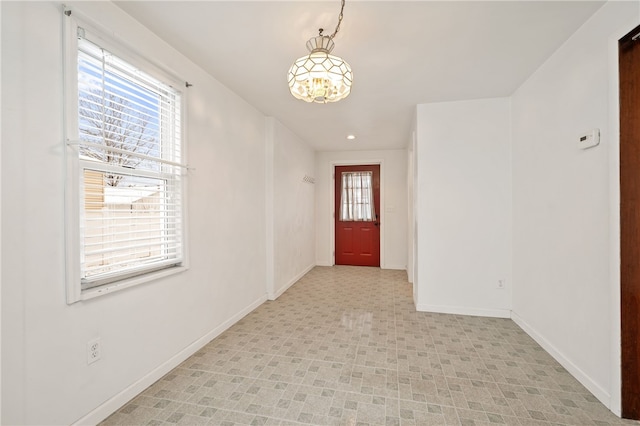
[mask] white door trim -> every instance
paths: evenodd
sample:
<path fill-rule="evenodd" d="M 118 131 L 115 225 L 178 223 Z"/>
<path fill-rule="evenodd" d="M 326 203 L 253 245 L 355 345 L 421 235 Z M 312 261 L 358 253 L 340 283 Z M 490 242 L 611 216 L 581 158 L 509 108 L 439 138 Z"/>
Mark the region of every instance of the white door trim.
<path fill-rule="evenodd" d="M 621 293 L 621 271 L 620 266 L 621 258 L 620 245 L 621 241 L 620 218 L 620 127 L 619 92 L 618 41 L 640 24 L 638 17 L 633 17 L 627 25 L 623 26 L 621 30 L 610 36 L 608 42 L 609 92 L 609 131 L 608 136 L 609 142 L 609 236 L 609 275 L 611 294 L 611 334 L 611 359 L 609 399 L 608 408 L 617 415 L 621 416 Z"/>

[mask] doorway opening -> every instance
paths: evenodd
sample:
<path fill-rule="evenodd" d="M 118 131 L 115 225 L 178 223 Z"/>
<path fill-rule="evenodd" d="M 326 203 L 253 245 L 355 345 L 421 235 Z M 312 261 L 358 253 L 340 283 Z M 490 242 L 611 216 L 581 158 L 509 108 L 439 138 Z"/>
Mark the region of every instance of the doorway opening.
<path fill-rule="evenodd" d="M 335 166 L 335 202 L 334 206 L 335 234 L 335 265 L 371 266 L 380 267 L 380 233 L 382 216 L 380 209 L 380 164 L 369 165 Z"/>
<path fill-rule="evenodd" d="M 620 266 L 621 358 L 621 388 L 622 418 L 640 419 L 640 240 L 640 72 L 640 25 L 623 37 L 619 40 L 618 47 L 620 118 L 620 250 L 621 262 Z"/>

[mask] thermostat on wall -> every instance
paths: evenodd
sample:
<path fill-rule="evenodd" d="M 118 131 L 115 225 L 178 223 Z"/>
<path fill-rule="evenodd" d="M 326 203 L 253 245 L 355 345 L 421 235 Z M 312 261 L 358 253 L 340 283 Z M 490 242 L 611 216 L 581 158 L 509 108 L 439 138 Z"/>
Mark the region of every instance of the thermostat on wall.
<path fill-rule="evenodd" d="M 579 141 L 578 145 L 580 149 L 585 149 L 597 146 L 600 141 L 600 133 L 599 129 L 594 129 L 579 136 Z"/>

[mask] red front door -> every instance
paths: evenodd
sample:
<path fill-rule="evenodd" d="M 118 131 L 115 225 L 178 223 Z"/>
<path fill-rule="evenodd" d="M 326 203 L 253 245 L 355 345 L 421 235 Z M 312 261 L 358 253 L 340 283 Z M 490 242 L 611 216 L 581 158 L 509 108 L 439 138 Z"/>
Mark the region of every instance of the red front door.
<path fill-rule="evenodd" d="M 335 263 L 339 265 L 380 266 L 380 165 L 368 165 L 364 166 L 335 166 Z M 370 193 L 373 198 L 374 211 L 370 211 Z"/>

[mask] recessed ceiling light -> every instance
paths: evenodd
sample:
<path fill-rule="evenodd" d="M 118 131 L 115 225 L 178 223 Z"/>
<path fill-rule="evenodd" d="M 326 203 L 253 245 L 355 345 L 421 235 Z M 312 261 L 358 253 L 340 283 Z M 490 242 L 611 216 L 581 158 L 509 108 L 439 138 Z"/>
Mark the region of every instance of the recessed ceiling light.
<path fill-rule="evenodd" d="M 348 134 L 346 138 L 349 140 L 353 140 L 356 139 L 356 136 L 352 134 L 349 135 Z"/>

